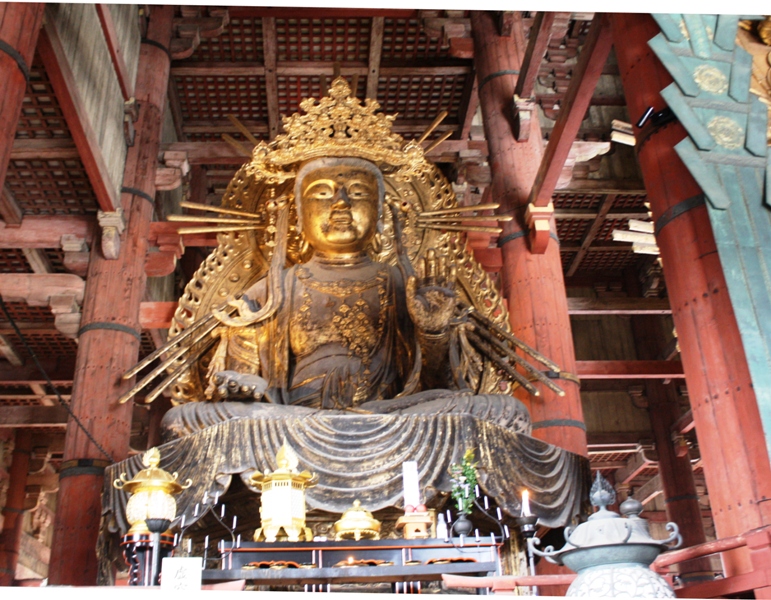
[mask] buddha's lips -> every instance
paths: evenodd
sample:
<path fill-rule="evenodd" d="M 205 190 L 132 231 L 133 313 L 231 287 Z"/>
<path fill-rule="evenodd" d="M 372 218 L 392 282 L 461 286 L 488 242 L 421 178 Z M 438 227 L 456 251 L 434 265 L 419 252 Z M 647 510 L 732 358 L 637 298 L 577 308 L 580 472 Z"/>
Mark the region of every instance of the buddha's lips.
<path fill-rule="evenodd" d="M 348 225 L 352 223 L 353 219 L 352 214 L 350 210 L 333 210 L 330 216 L 330 221 L 335 224 Z"/>

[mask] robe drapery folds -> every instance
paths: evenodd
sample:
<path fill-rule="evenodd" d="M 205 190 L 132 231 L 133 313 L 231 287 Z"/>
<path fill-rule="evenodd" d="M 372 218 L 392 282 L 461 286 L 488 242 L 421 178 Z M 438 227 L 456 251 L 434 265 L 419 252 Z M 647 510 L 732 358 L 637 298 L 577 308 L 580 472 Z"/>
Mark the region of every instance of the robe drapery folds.
<path fill-rule="evenodd" d="M 186 514 L 187 526 L 194 521 L 193 506 L 203 501 L 204 493 L 224 495 L 233 476 L 239 476 L 246 482 L 254 471 L 276 470 L 275 457 L 284 439 L 299 456 L 300 469 L 318 474 L 319 483 L 306 491 L 307 508 L 342 514 L 357 499 L 370 511 L 403 506 L 402 467 L 403 461 L 417 461 L 421 488 L 426 503 L 430 505 L 451 488 L 447 465 L 460 462 L 466 449 L 475 448 L 482 491 L 489 496 L 509 515 L 518 516 L 521 510 L 520 497 L 524 489 L 530 490 L 532 510 L 546 527 L 566 526 L 574 516 L 582 512 L 582 504 L 588 496 L 589 464 L 586 458 L 466 414 L 412 415 L 352 415 L 318 411 L 294 417 L 265 415 L 222 422 L 159 447 L 162 456 L 161 467 L 170 472 L 178 472 L 181 480 L 192 479 L 193 485 L 176 497 L 179 515 Z M 124 511 L 129 495 L 113 488 L 112 482 L 125 472 L 129 479 L 143 468 L 140 455 L 107 467 L 103 503 L 106 523 L 112 517 L 122 533 L 129 530 Z"/>

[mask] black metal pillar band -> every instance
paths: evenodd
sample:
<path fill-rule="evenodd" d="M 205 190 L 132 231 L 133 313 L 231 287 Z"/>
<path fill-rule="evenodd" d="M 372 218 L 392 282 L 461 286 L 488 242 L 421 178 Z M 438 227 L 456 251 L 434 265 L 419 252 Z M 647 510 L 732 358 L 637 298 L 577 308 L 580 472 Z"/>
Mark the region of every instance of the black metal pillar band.
<path fill-rule="evenodd" d="M 29 83 L 30 77 L 29 68 L 23 56 L 12 46 L 3 40 L 0 40 L 0 50 L 10 56 L 16 63 L 19 69 L 23 75 L 26 83 Z"/>
<path fill-rule="evenodd" d="M 157 41 L 146 38 L 141 38 L 141 43 L 144 44 L 151 45 L 160 49 L 168 56 L 170 63 L 173 59 L 170 50 L 166 47 Z"/>
<path fill-rule="evenodd" d="M 684 494 L 670 497 L 665 499 L 665 504 L 678 501 L 687 500 L 697 500 L 698 502 L 699 497 L 694 494 Z"/>
<path fill-rule="evenodd" d="M 520 231 L 508 234 L 500 238 L 497 243 L 497 247 L 502 248 L 506 244 L 512 241 L 520 238 L 529 235 L 529 229 Z M 558 244 L 560 244 L 560 240 L 556 234 L 550 231 L 550 238 L 554 240 Z"/>
<path fill-rule="evenodd" d="M 88 475 L 103 476 L 106 467 L 110 465 L 110 462 L 102 459 L 76 459 L 63 462 L 59 476 L 60 480 L 66 477 Z"/>
<path fill-rule="evenodd" d="M 572 419 L 549 419 L 532 423 L 532 430 L 553 427 L 574 427 L 586 431 L 586 424 L 580 421 Z"/>
<path fill-rule="evenodd" d="M 498 77 L 508 75 L 519 75 L 520 71 L 518 70 L 501 70 L 490 74 L 485 77 L 480 81 L 478 86 L 478 90 L 481 90 L 483 86 L 491 80 Z"/>
<path fill-rule="evenodd" d="M 154 199 L 150 195 L 146 193 L 141 190 L 135 188 L 123 186 L 121 189 L 121 193 L 128 193 L 137 196 L 146 200 L 154 207 L 155 203 Z"/>
<path fill-rule="evenodd" d="M 656 222 L 654 230 L 655 235 L 658 235 L 661 230 L 672 221 L 683 214 L 706 203 L 704 193 L 702 193 L 682 201 L 679 203 L 667 209 L 659 218 Z"/>
<path fill-rule="evenodd" d="M 102 322 L 93 322 L 81 327 L 78 331 L 77 335 L 79 336 L 87 331 L 100 329 L 113 330 L 129 334 L 141 341 L 141 333 L 127 326 L 118 323 Z"/>

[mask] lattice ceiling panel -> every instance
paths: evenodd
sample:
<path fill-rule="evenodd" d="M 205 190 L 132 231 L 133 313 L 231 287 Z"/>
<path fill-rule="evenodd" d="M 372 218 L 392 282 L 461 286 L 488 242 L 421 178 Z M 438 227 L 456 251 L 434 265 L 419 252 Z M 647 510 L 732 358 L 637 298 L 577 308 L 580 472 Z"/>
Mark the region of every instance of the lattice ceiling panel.
<path fill-rule="evenodd" d="M 37 397 L 12 397 L 0 395 L 0 406 L 36 406 L 41 405 Z"/>
<path fill-rule="evenodd" d="M 155 344 L 149 331 L 142 331 L 140 340 L 139 359 L 143 358 L 153 352 L 156 348 Z"/>
<path fill-rule="evenodd" d="M 647 195 L 643 194 L 619 194 L 612 205 L 614 210 L 646 208 L 645 203 L 647 200 Z"/>
<path fill-rule="evenodd" d="M 616 274 L 635 264 L 639 256 L 632 252 L 630 248 L 617 251 L 591 251 L 587 253 L 581 262 L 578 272 L 590 272 L 601 271 L 606 274 Z M 563 266 L 566 261 L 563 260 Z"/>
<path fill-rule="evenodd" d="M 595 238 L 595 242 L 603 242 L 612 241 L 612 231 L 616 229 L 625 230 L 627 229 L 628 219 L 606 219 L 603 223 Z"/>
<path fill-rule="evenodd" d="M 31 273 L 32 270 L 26 258 L 20 249 L 0 249 L 0 272 L 5 273 Z M 0 310 L 0 319 L 4 316 Z"/>
<path fill-rule="evenodd" d="M 77 345 L 75 341 L 62 335 L 57 331 L 49 332 L 23 332 L 25 340 L 38 357 L 68 357 L 75 358 L 77 351 Z M 28 357 L 29 355 L 24 345 L 15 333 L 11 333 L 6 336 L 11 344 L 22 357 Z"/>
<path fill-rule="evenodd" d="M 400 77 L 380 78 L 377 95 L 381 106 L 381 110 L 387 114 L 399 113 L 399 117 L 405 119 L 432 119 L 443 110 L 448 110 L 448 120 L 457 122 L 461 99 L 467 75 L 453 75 L 404 76 Z"/>
<path fill-rule="evenodd" d="M 12 318 L 18 323 L 23 322 L 34 322 L 39 324 L 50 323 L 54 323 L 54 317 L 49 306 L 31 306 L 24 302 L 6 302 L 5 305 Z M 7 322 L 4 312 L 0 310 L 0 322 Z"/>
<path fill-rule="evenodd" d="M 259 76 L 176 76 L 175 78 L 184 120 L 216 120 L 225 119 L 229 113 L 241 119 L 267 121 L 267 116 L 265 109 L 264 78 Z"/>
<path fill-rule="evenodd" d="M 48 139 L 52 138 L 65 139 L 71 139 L 70 133 L 60 107 L 39 56 L 36 53 L 30 72 L 30 80 L 28 84 L 16 133 L 16 139 Z"/>
<path fill-rule="evenodd" d="M 98 208 L 94 192 L 82 163 L 79 159 L 57 160 L 10 160 L 6 182 L 25 215 L 72 215 L 95 214 Z"/>
<path fill-rule="evenodd" d="M 442 48 L 440 39 L 431 40 L 423 33 L 420 22 L 415 19 L 386 19 L 384 21 L 384 32 L 381 59 L 385 61 L 394 60 L 411 60 L 425 58 L 447 57 L 449 48 Z"/>
<path fill-rule="evenodd" d="M 287 19 L 276 18 L 277 47 L 277 61 L 367 61 L 369 56 L 370 30 L 371 19 L 367 18 Z"/>
<path fill-rule="evenodd" d="M 572 251 L 561 251 L 560 253 L 563 270 L 563 272 L 567 272 L 574 259 L 578 252 Z"/>
<path fill-rule="evenodd" d="M 223 33 L 216 37 L 210 38 L 202 38 L 200 44 L 189 61 L 194 62 L 263 62 L 264 58 L 263 49 L 262 22 L 260 18 L 232 18 Z"/>
<path fill-rule="evenodd" d="M 573 243 L 580 243 L 583 239 L 586 232 L 593 221 L 581 219 L 557 219 L 557 231 L 560 242 L 564 244 Z"/>
<path fill-rule="evenodd" d="M 44 251 L 51 264 L 54 273 L 69 273 L 69 270 L 65 268 L 63 263 L 64 259 L 64 251 L 59 248 L 46 248 Z"/>
<path fill-rule="evenodd" d="M 557 192 L 552 196 L 552 200 L 556 209 L 598 209 L 604 196 L 603 194 L 583 193 L 561 193 Z"/>

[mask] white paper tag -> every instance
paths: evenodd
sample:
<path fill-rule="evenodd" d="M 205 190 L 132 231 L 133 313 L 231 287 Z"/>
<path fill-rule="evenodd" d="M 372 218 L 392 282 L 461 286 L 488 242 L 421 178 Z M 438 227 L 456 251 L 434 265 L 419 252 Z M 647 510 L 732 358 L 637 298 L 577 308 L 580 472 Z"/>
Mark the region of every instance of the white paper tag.
<path fill-rule="evenodd" d="M 202 583 L 202 557 L 167 557 L 162 559 L 161 584 L 161 589 L 172 591 L 200 590 Z"/>

